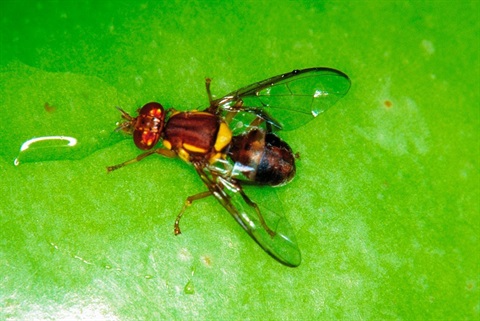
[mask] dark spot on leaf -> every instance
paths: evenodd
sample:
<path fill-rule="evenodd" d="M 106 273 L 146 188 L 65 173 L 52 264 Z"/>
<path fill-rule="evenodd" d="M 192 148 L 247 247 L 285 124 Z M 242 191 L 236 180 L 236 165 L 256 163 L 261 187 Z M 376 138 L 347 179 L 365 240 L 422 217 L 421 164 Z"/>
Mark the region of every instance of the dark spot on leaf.
<path fill-rule="evenodd" d="M 52 106 L 47 102 L 44 104 L 44 108 L 48 113 L 52 113 L 56 111 L 56 107 Z"/>

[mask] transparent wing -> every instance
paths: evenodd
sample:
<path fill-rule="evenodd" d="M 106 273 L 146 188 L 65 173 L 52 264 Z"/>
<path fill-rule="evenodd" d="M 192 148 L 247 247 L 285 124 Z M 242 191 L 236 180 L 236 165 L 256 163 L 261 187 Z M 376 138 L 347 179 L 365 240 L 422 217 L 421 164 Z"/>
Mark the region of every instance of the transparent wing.
<path fill-rule="evenodd" d="M 210 111 L 245 111 L 253 113 L 265 119 L 275 126 L 288 130 L 294 129 L 304 124 L 328 109 L 347 93 L 351 85 L 349 77 L 342 72 L 334 69 L 318 67 L 294 71 L 280 75 L 246 86 L 212 102 L 210 107 Z"/>
<path fill-rule="evenodd" d="M 296 242 L 293 230 L 285 217 L 263 208 L 261 213 L 257 205 L 249 199 L 238 182 L 217 175 L 207 168 L 194 164 L 197 171 L 201 178 L 207 186 L 212 194 L 219 202 L 233 217 L 240 225 L 263 249 L 278 261 L 288 266 L 295 267 L 301 263 L 301 254 Z"/>

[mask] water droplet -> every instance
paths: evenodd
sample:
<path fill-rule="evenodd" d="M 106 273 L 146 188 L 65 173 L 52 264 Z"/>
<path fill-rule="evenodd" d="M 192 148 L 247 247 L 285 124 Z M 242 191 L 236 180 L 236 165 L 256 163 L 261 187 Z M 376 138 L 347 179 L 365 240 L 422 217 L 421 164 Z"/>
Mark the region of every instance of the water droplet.
<path fill-rule="evenodd" d="M 17 166 L 26 159 L 31 158 L 37 158 L 43 161 L 42 154 L 47 150 L 58 150 L 59 153 L 66 152 L 70 148 L 74 148 L 77 144 L 77 139 L 73 137 L 65 136 L 44 136 L 42 137 L 38 137 L 32 138 L 26 141 L 21 145 L 20 150 L 18 155 L 14 161 L 14 165 Z"/>
<path fill-rule="evenodd" d="M 80 138 L 71 136 L 57 135 L 42 136 L 30 138 L 21 144 L 18 154 L 13 163 L 16 167 L 23 163 L 60 160 L 72 160 L 85 158 L 97 150 L 122 140 L 124 137 L 114 132 L 110 132 L 103 130 L 94 135 Z"/>
<path fill-rule="evenodd" d="M 184 289 L 185 294 L 194 294 L 195 292 L 194 285 L 192 280 L 189 280 L 185 286 Z"/>

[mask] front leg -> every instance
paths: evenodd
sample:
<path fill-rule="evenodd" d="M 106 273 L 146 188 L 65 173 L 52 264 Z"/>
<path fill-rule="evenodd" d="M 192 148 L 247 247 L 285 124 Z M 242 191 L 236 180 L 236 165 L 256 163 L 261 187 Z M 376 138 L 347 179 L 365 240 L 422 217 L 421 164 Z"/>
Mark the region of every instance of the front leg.
<path fill-rule="evenodd" d="M 177 235 L 181 234 L 180 225 L 179 227 L 180 220 L 184 213 L 187 207 L 189 207 L 194 201 L 207 197 L 211 196 L 213 194 L 209 191 L 205 191 L 188 197 L 185 202 L 183 207 L 182 208 L 175 221 L 174 228 L 174 234 Z"/>
<path fill-rule="evenodd" d="M 159 154 L 166 157 L 171 158 L 175 157 L 176 155 L 177 154 L 173 151 L 165 148 L 156 148 L 158 149 L 151 150 L 146 152 L 139 155 L 135 158 L 116 165 L 110 166 L 107 167 L 107 171 L 108 173 L 123 167 L 140 161 L 148 156 L 152 155 L 153 154 Z"/>

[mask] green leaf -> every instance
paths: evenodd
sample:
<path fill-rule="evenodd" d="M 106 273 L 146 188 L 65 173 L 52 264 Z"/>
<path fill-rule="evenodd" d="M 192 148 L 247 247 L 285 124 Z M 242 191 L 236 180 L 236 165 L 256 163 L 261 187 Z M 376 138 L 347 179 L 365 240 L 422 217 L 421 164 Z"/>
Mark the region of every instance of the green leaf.
<path fill-rule="evenodd" d="M 0 236 L 0 319 L 15 320 L 171 320 L 471 320 L 480 318 L 479 289 L 480 135 L 478 42 L 480 9 L 477 1 L 447 2 L 364 2 L 259 1 L 206 2 L 106 1 L 98 2 L 4 1 L 0 3 L 0 134 Z M 192 110 L 208 104 L 204 77 L 212 78 L 212 93 L 217 97 L 257 81 L 296 69 L 324 66 L 341 70 L 349 76 L 353 87 L 336 105 L 305 126 L 280 134 L 300 156 L 294 181 L 275 190 L 303 256 L 299 268 L 284 267 L 263 251 L 212 197 L 190 205 L 182 220 L 182 234 L 176 237 L 173 232 L 174 220 L 187 197 L 206 190 L 192 168 L 179 160 L 152 156 L 107 175 L 106 168 L 139 155 L 133 141 L 114 131 L 119 118 L 116 105 L 131 113 L 147 102 L 157 101 L 167 108 Z M 248 195 L 255 199 L 267 199 L 270 192 L 259 189 Z M 58 137 L 38 142 L 30 139 L 48 136 Z M 279 207 L 262 200 L 262 207 Z"/>

